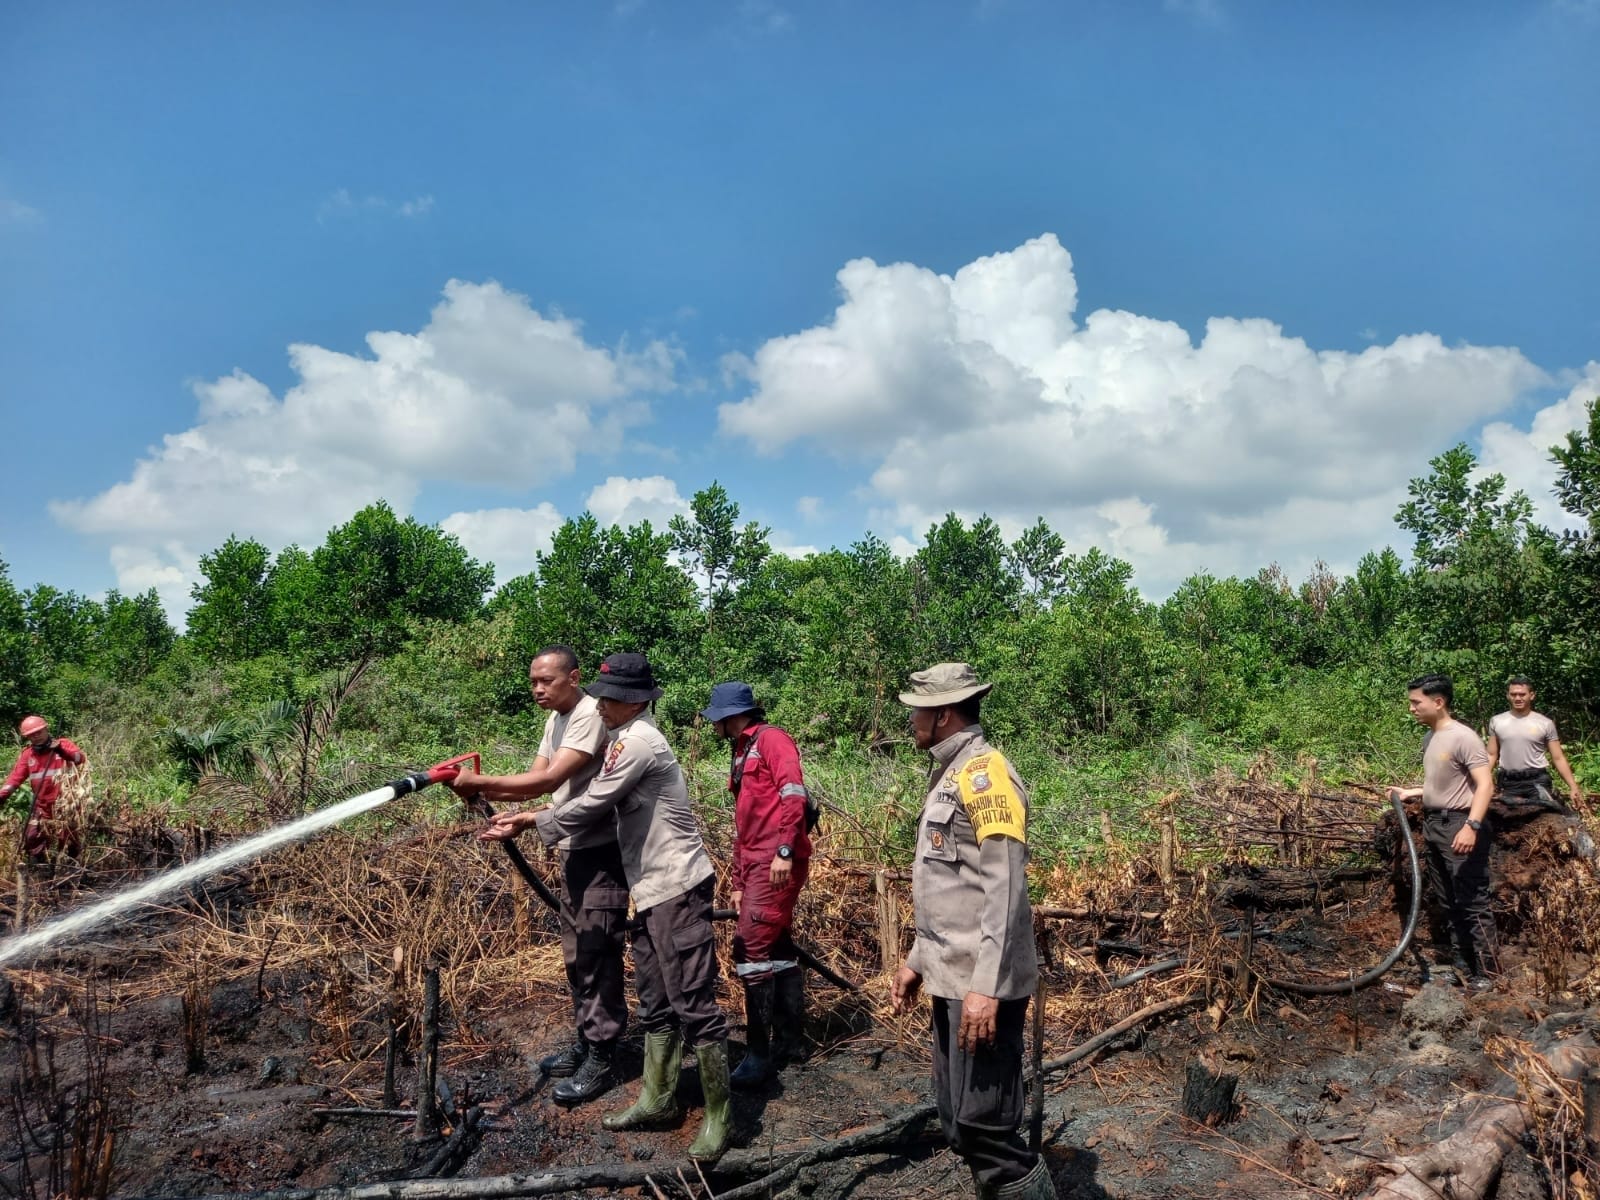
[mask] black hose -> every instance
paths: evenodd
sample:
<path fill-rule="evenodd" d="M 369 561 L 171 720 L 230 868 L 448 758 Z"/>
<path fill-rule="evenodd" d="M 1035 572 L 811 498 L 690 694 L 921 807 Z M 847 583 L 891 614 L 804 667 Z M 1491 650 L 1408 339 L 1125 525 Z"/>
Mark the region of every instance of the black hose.
<path fill-rule="evenodd" d="M 1421 909 L 1422 885 L 1421 869 L 1413 836 L 1398 791 L 1390 790 L 1389 799 L 1396 814 L 1407 851 L 1411 871 L 1412 889 L 1410 912 L 1398 944 L 1383 961 L 1363 974 L 1348 980 L 1325 983 L 1307 983 L 1283 979 L 1255 972 L 1258 978 L 1272 987 L 1300 994 L 1319 995 L 1351 993 L 1374 983 L 1400 960 L 1414 937 Z"/>

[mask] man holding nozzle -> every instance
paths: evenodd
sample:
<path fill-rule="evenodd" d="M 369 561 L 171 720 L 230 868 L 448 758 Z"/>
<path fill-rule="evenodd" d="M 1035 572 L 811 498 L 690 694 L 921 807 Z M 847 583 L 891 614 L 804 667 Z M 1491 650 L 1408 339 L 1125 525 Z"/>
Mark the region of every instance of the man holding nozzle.
<path fill-rule="evenodd" d="M 720 977 L 711 918 L 715 873 L 692 812 L 682 769 L 648 709 L 661 694 L 646 656 L 623 652 L 606 658 L 589 690 L 610 735 L 600 770 L 583 795 L 558 808 L 552 806 L 533 813 L 537 830 L 547 846 L 614 818 L 637 919 L 632 940 L 639 1020 L 645 1032 L 644 1077 L 639 1097 L 629 1108 L 602 1118 L 606 1129 L 623 1130 L 666 1124 L 681 1115 L 676 1093 L 685 1043 L 695 1049 L 706 1106 L 703 1122 L 687 1153 L 696 1161 L 714 1161 L 725 1150 L 731 1128 L 727 1024 L 716 997 Z M 495 825 L 481 837 L 510 836 Z"/>
<path fill-rule="evenodd" d="M 563 957 L 573 1002 L 577 1038 L 570 1046 L 541 1060 L 540 1071 L 563 1080 L 551 1093 L 559 1103 L 578 1104 L 603 1094 L 613 1083 L 614 1048 L 625 1029 L 628 1013 L 624 988 L 624 934 L 628 903 L 628 891 L 614 819 L 598 821 L 557 842 L 562 880 L 560 920 Z M 529 677 L 536 703 L 549 713 L 537 754 L 527 773 L 494 777 L 463 771 L 450 786 L 466 797 L 481 792 L 487 799 L 525 802 L 548 794 L 556 811 L 582 797 L 600 770 L 606 731 L 595 699 L 583 692 L 576 653 L 564 644 L 543 648 L 530 664 Z M 496 839 L 511 837 L 535 825 L 533 812 L 511 811 L 496 814 L 485 834 Z"/>
<path fill-rule="evenodd" d="M 735 799 L 735 831 L 731 869 L 734 905 L 739 915 L 732 948 L 738 976 L 743 987 L 747 1022 L 747 1052 L 730 1079 L 734 1088 L 751 1089 L 765 1085 L 779 1067 L 802 1056 L 805 1018 L 804 978 L 792 932 L 796 901 L 808 875 L 812 810 L 795 741 L 782 729 L 767 722 L 749 684 L 733 681 L 715 685 L 708 707 L 700 713 L 731 746 L 729 789 Z"/>

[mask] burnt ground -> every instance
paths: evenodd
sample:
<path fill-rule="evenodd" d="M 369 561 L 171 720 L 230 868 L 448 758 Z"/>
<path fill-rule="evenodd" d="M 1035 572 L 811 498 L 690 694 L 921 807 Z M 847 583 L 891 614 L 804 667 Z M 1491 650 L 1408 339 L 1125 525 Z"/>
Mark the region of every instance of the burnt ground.
<path fill-rule="evenodd" d="M 1217 1018 L 1201 1010 L 1125 1038 L 1047 1092 L 1043 1143 L 1061 1195 L 1073 1198 L 1352 1195 L 1373 1176 L 1374 1162 L 1437 1137 L 1505 1077 L 1483 1053 L 1488 1036 L 1529 1037 L 1540 1019 L 1574 1004 L 1534 1000 L 1514 984 L 1525 967 L 1495 991 L 1480 996 L 1437 983 L 1408 998 L 1417 973 L 1409 964 L 1355 998 L 1260 998 L 1272 1010 Z M 114 1194 L 168 1196 L 359 1183 L 394 1177 L 423 1157 L 403 1119 L 318 1118 L 315 1106 L 378 1103 L 376 1048 L 364 1064 L 327 1061 L 309 996 L 280 980 L 258 1003 L 252 981 L 228 983 L 211 992 L 205 1067 L 186 1070 L 181 998 L 164 996 L 103 1016 L 104 1091 L 121 1119 Z M 485 1105 L 492 1125 L 457 1174 L 477 1176 L 598 1162 L 679 1162 L 696 1128 L 699 1093 L 690 1057 L 680 1091 L 690 1116 L 676 1131 L 612 1135 L 598 1127 L 599 1113 L 635 1089 L 640 1053 L 632 1040 L 623 1059 L 624 1084 L 592 1105 L 568 1110 L 553 1103 L 535 1061 L 565 1037 L 562 1007 L 559 1002 L 479 1023 L 473 1048 L 452 1041 L 447 1019 L 442 1071 L 458 1101 Z M 863 1126 L 926 1096 L 927 1060 L 920 1044 L 859 1022 L 862 1031 L 825 1045 L 764 1094 L 736 1099 L 737 1146 L 782 1146 Z M 801 1181 L 794 1194 L 829 1198 L 969 1194 L 967 1174 L 955 1157 L 925 1139 L 900 1150 L 817 1167 Z M 1240 1077 L 1237 1118 L 1217 1131 L 1196 1127 L 1177 1113 L 1187 1067 L 1201 1050 L 1212 1065 Z M 68 1049 L 81 1039 L 78 996 L 44 995 L 40 1028 L 57 1030 L 58 1087 L 81 1083 L 82 1067 Z M 1539 1165 L 1526 1157 L 1508 1171 L 1501 1197 L 1549 1196 Z M 1051 1028 L 1046 1054 L 1065 1049 L 1082 1036 Z M 0 1068 L 14 1075 L 22 1042 L 7 1043 Z M 669 1165 L 659 1184 L 676 1183 Z"/>
<path fill-rule="evenodd" d="M 1415 956 L 1354 997 L 1304 997 L 1241 984 L 1215 963 L 1112 991 L 1103 973 L 1072 951 L 1094 935 L 1069 922 L 1045 923 L 1052 964 L 1045 1056 L 1057 1055 L 1150 1001 L 1196 993 L 1195 1007 L 1133 1032 L 1049 1083 L 1043 1147 L 1063 1198 L 1360 1195 L 1382 1174 L 1377 1163 L 1444 1137 L 1489 1093 L 1508 1089 L 1504 1045 L 1532 1041 L 1539 1024 L 1557 1013 L 1585 1011 L 1580 993 L 1551 984 L 1548 938 L 1513 929 L 1502 981 L 1483 995 L 1442 984 L 1423 985 Z M 203 988 L 170 954 L 139 954 L 139 940 L 158 942 L 186 918 L 171 912 L 34 970 L 7 972 L 0 994 L 0 1074 L 9 1096 L 0 1106 L 0 1178 L 8 1195 L 90 1194 L 96 1127 L 83 1116 L 104 1103 L 100 1129 L 116 1129 L 111 1195 L 168 1197 L 355 1184 L 397 1178 L 434 1155 L 439 1143 L 413 1144 L 407 1120 L 318 1116 L 315 1107 L 380 1105 L 384 1037 L 378 1022 L 333 1020 L 342 998 L 322 970 L 291 967 L 239 973 Z M 460 1110 L 480 1105 L 486 1117 L 465 1158 L 446 1169 L 462 1178 L 589 1164 L 661 1164 L 653 1179 L 663 1197 L 689 1194 L 674 1172 L 698 1126 L 699 1091 L 691 1055 L 679 1091 L 689 1115 L 680 1129 L 610 1135 L 598 1118 L 637 1089 L 639 1040 L 625 1043 L 622 1084 L 597 1102 L 570 1111 L 553 1104 L 535 1062 L 565 1040 L 569 1009 L 552 981 L 514 1007 L 446 1006 L 440 1072 Z M 758 1150 L 835 1137 L 927 1097 L 926 1017 L 895 1021 L 886 1014 L 881 975 L 858 1001 L 812 979 L 813 1054 L 762 1095 L 737 1097 L 734 1145 Z M 966 1169 L 932 1137 L 913 1133 L 885 1150 L 808 1169 L 788 1195 L 833 1198 L 971 1195 Z M 1376 962 L 1399 929 L 1391 897 L 1261 917 L 1261 945 L 1339 941 L 1357 962 Z M 1236 1116 L 1213 1130 L 1179 1115 L 1186 1073 L 1195 1061 L 1239 1078 Z M 1553 1195 L 1540 1147 L 1531 1143 L 1509 1159 L 1497 1196 L 1522 1200 Z M 1562 983 L 1593 979 L 1591 959 L 1568 948 Z M 407 1055 L 399 1081 L 402 1104 L 415 1093 L 415 1059 Z M 204 1063 L 188 1061 L 202 1010 Z M 654 1196 L 649 1185 L 610 1194 Z M 708 1173 L 717 1193 L 734 1183 Z"/>

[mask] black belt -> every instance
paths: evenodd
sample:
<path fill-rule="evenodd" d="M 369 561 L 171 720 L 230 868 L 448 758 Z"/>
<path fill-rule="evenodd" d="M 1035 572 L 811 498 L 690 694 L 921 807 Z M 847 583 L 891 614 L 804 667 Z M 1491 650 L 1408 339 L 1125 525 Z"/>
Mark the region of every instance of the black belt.
<path fill-rule="evenodd" d="M 1551 782 L 1551 777 L 1547 768 L 1537 768 L 1512 770 L 1501 767 L 1499 771 L 1499 778 L 1501 782 Z"/>

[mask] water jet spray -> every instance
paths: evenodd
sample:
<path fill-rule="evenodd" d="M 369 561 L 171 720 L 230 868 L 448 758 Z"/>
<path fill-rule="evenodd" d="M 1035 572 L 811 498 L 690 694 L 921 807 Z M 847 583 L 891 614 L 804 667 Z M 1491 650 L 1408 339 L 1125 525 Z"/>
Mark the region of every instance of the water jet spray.
<path fill-rule="evenodd" d="M 475 752 L 455 757 L 421 771 L 412 772 L 391 783 L 208 854 L 176 870 L 155 876 L 138 886 L 52 920 L 35 931 L 0 941 L 0 966 L 41 951 L 53 943 L 110 922 L 129 911 L 232 866 L 252 860 L 278 848 L 303 839 L 359 813 L 371 811 L 395 799 L 416 792 L 432 784 L 454 780 L 464 764 L 470 763 L 475 773 L 480 767 L 479 755 Z"/>

